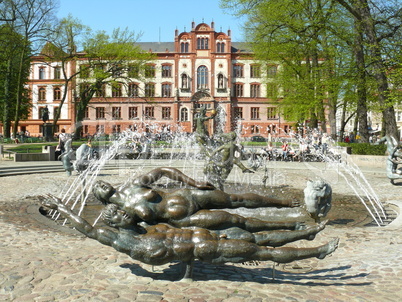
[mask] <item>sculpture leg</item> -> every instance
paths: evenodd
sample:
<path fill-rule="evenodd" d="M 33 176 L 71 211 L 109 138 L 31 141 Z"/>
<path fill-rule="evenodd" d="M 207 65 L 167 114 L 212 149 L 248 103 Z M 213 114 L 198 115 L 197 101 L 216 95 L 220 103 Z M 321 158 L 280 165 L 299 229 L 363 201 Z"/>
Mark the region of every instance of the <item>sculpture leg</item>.
<path fill-rule="evenodd" d="M 309 240 L 313 240 L 317 234 L 325 228 L 327 221 L 326 221 L 304 230 L 286 231 L 275 231 L 254 233 L 255 241 L 257 245 L 264 246 L 278 247 L 287 243 L 292 242 L 303 239 Z"/>
<path fill-rule="evenodd" d="M 202 228 L 220 230 L 232 227 L 237 227 L 250 232 L 269 231 L 269 230 L 288 229 L 293 230 L 303 228 L 305 224 L 298 222 L 287 222 L 265 221 L 254 218 L 247 218 L 236 214 L 232 214 L 225 211 L 219 211 L 201 210 L 187 218 L 175 221 L 168 222 L 177 227 L 187 227 L 194 226 Z"/>
<path fill-rule="evenodd" d="M 300 206 L 299 202 L 290 200 L 284 200 L 267 197 L 252 193 L 247 193 L 243 194 L 230 194 L 231 204 L 231 208 L 244 207 L 248 208 L 269 207 L 295 207 Z"/>
<path fill-rule="evenodd" d="M 191 260 L 187 262 L 182 262 L 181 265 L 181 277 L 182 275 L 181 281 L 192 281 L 193 268 L 194 260 Z"/>
<path fill-rule="evenodd" d="M 210 260 L 211 263 L 219 263 L 232 262 L 237 263 L 255 260 L 262 261 L 273 261 L 279 263 L 289 263 L 297 260 L 301 260 L 316 257 L 314 258 L 322 259 L 336 250 L 340 239 L 333 239 L 333 240 L 321 246 L 310 248 L 304 248 L 286 247 L 274 248 L 259 246 L 248 242 L 236 240 L 220 240 L 218 250 L 220 253 L 219 257 L 215 254 L 213 255 L 213 259 L 206 259 L 209 255 L 201 255 L 206 260 Z"/>

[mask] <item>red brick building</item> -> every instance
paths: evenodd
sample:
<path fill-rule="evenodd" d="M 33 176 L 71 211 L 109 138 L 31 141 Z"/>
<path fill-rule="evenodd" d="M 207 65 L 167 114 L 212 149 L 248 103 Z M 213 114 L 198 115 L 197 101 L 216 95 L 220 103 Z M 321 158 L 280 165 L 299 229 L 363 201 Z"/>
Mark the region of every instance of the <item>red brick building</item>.
<path fill-rule="evenodd" d="M 283 135 L 291 129 L 292 123 L 282 120 L 275 106 L 268 97 L 273 92 L 269 80 L 274 77 L 280 66 L 273 64 L 262 64 L 255 60 L 245 44 L 232 42 L 230 29 L 227 33 L 215 31 L 214 23 L 208 24 L 203 23 L 196 25 L 193 21 L 190 32 L 175 31 L 174 42 L 164 42 L 138 43 L 141 48 L 156 54 L 156 60 L 150 62 L 153 73 L 146 83 L 135 79 L 120 88 L 105 87 L 102 97 L 93 97 L 83 122 L 83 133 L 92 135 L 98 132 L 110 133 L 123 131 L 128 128 L 144 131 L 158 132 L 163 131 L 179 131 L 194 132 L 194 115 L 198 107 L 204 103 L 209 110 L 218 109 L 222 126 L 225 131 L 240 129 L 243 137 L 258 135 Z M 42 112 L 46 106 L 49 110 L 51 123 L 56 108 L 60 107 L 60 100 L 64 90 L 62 76 L 60 72 L 59 61 L 45 64 L 42 57 L 33 57 L 29 84 L 32 98 L 32 109 L 29 119 L 20 122 L 20 131 L 28 130 L 33 136 L 42 134 Z M 63 104 L 58 126 L 70 131 L 74 129 L 75 111 L 74 102 L 80 82 L 80 77 L 67 88 L 67 102 Z M 73 72 L 84 62 L 74 61 L 69 63 L 69 73 Z M 208 124 L 210 134 L 217 128 L 216 119 Z"/>

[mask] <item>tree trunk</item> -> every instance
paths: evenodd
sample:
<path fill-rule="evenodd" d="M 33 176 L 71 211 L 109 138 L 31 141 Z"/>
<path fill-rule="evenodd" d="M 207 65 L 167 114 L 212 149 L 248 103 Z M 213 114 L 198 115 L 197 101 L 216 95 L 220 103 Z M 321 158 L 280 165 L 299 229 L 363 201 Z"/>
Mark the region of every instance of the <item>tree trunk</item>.
<path fill-rule="evenodd" d="M 3 110 L 3 114 L 2 118 L 3 122 L 3 135 L 6 139 L 10 137 L 11 123 L 10 119 L 9 102 L 11 98 L 11 79 L 12 73 L 11 75 L 12 65 L 12 60 L 10 57 L 7 62 L 7 71 L 4 84 L 4 91 Z"/>
<path fill-rule="evenodd" d="M 367 143 L 369 142 L 369 136 L 367 116 L 367 93 L 366 76 L 365 61 L 363 45 L 363 38 L 361 24 L 355 19 L 355 37 L 353 49 L 356 64 L 357 72 L 357 85 L 356 89 L 357 95 L 357 111 L 356 122 L 358 122 L 358 132 L 360 136 L 360 142 Z M 354 130 L 357 135 L 357 124 Z"/>
<path fill-rule="evenodd" d="M 372 67 L 377 85 L 378 97 L 379 102 L 383 109 L 383 115 L 385 122 L 385 128 L 386 134 L 392 136 L 398 140 L 398 133 L 394 108 L 388 101 L 389 87 L 386 73 L 388 68 L 384 64 L 380 45 L 374 23 L 373 17 L 370 11 L 369 5 L 367 0 L 358 0 L 360 4 L 360 8 L 362 19 L 362 28 L 368 39 L 369 45 L 368 47 L 373 61 Z"/>

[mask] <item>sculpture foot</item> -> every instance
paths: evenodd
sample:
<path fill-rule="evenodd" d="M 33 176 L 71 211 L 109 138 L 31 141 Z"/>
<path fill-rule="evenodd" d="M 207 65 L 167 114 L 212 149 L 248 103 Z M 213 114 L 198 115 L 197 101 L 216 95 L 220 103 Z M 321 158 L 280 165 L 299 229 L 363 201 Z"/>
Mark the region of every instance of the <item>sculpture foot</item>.
<path fill-rule="evenodd" d="M 339 238 L 335 238 L 323 246 L 322 246 L 319 248 L 320 252 L 321 252 L 319 256 L 316 257 L 319 259 L 323 259 L 328 255 L 332 254 L 338 247 L 339 243 Z"/>
<path fill-rule="evenodd" d="M 307 240 L 311 240 L 310 241 L 315 239 L 316 235 L 317 234 L 324 229 L 325 229 L 326 223 L 327 225 L 328 220 L 326 220 L 314 226 L 310 228 L 309 227 L 309 231 L 311 231 L 311 233 L 308 237 Z"/>
<path fill-rule="evenodd" d="M 299 201 L 295 200 L 290 202 L 290 207 L 300 207 L 301 205 Z"/>
<path fill-rule="evenodd" d="M 393 185 L 395 185 L 395 183 L 393 179 L 390 179 L 390 183 Z"/>
<path fill-rule="evenodd" d="M 296 222 L 295 226 L 295 230 L 305 230 L 307 227 L 305 223 L 306 222 Z"/>

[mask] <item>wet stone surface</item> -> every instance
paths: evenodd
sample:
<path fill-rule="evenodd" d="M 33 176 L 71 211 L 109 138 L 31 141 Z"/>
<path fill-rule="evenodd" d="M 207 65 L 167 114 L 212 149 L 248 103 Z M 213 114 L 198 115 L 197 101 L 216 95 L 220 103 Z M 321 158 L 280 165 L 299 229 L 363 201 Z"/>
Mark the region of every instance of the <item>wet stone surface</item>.
<path fill-rule="evenodd" d="M 276 265 L 271 262 L 236 264 L 227 263 L 219 266 L 196 262 L 193 282 L 175 281 L 179 264 L 175 263 L 154 267 L 133 260 L 127 256 L 71 230 L 67 230 L 39 214 L 39 205 L 35 196 L 48 193 L 56 194 L 61 191 L 67 177 L 61 173 L 34 176 L 2 177 L 0 185 L 3 193 L 0 199 L 0 254 L 2 258 L 0 265 L 0 301 L 285 301 L 399 301 L 402 294 L 400 283 L 402 276 L 402 226 L 398 223 L 392 223 L 386 227 L 365 226 L 367 215 L 357 203 L 334 196 L 334 207 L 329 216 L 330 222 L 314 241 L 300 241 L 288 245 L 304 247 L 320 245 L 334 237 L 340 237 L 340 246 L 334 254 L 322 260 L 312 259 L 300 261 L 286 265 Z M 367 176 L 380 196 L 385 200 L 398 200 L 400 195 L 399 188 L 391 186 L 386 178 Z M 118 173 L 109 172 L 104 174 L 104 179 L 114 179 Z M 295 189 L 301 190 L 302 185 Z"/>

